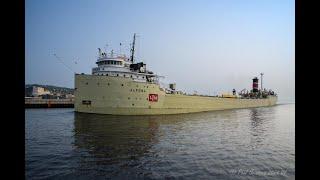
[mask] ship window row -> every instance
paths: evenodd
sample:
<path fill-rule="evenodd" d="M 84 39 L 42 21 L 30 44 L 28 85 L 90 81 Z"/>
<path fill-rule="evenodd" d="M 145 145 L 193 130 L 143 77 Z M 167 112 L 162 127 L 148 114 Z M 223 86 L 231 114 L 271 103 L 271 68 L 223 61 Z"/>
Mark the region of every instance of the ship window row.
<path fill-rule="evenodd" d="M 123 73 L 123 77 L 127 77 L 134 78 L 134 77 L 139 79 L 140 78 L 145 79 L 145 76 L 137 76 L 129 75 L 131 76 L 124 74 Z M 99 75 L 103 76 L 103 75 L 107 76 L 111 75 L 115 76 L 119 76 L 122 74 L 118 75 L 120 74 L 108 74 L 102 73 L 98 73 L 95 75 Z"/>
<path fill-rule="evenodd" d="M 120 61 L 113 61 L 109 60 L 111 61 L 106 61 L 100 62 L 100 65 L 110 65 L 108 64 L 115 65 L 121 65 L 124 63 Z"/>

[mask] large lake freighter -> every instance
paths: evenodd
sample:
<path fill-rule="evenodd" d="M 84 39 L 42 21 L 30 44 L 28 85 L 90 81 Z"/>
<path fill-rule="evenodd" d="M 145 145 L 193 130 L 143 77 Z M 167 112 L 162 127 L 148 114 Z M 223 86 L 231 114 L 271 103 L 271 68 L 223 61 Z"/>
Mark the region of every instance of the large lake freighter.
<path fill-rule="evenodd" d="M 187 113 L 209 111 L 229 109 L 269 106 L 275 105 L 277 101 L 277 96 L 272 90 L 258 89 L 258 79 L 256 76 L 253 80 L 252 90 L 249 91 L 245 90 L 236 93 L 234 89 L 232 94 L 218 96 L 190 95 L 176 90 L 176 84 L 169 84 L 169 88 L 161 86 L 159 80 L 160 76 L 148 70 L 143 62 L 135 63 L 134 53 L 135 49 L 135 41 L 136 37 L 134 34 L 130 58 L 123 55 L 114 55 L 113 51 L 109 54 L 102 52 L 99 48 L 99 56 L 96 63 L 99 66 L 92 69 L 92 74 L 75 74 L 75 111 L 79 112 L 104 114 L 123 115 L 145 115 L 172 114 Z"/>

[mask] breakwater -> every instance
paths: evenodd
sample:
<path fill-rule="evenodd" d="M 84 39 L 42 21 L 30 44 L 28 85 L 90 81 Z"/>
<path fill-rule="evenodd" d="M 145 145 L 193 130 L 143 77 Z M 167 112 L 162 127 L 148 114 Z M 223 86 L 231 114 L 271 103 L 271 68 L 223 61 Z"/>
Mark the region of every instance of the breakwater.
<path fill-rule="evenodd" d="M 25 98 L 25 108 L 73 108 L 74 106 L 74 99 L 45 99 L 29 98 Z"/>

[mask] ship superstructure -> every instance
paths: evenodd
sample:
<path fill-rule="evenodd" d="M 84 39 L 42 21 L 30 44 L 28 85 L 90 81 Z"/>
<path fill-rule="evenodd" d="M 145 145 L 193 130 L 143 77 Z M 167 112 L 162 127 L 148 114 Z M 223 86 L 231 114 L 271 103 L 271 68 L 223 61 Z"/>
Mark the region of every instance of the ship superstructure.
<path fill-rule="evenodd" d="M 135 49 L 135 43 L 136 35 L 134 34 L 130 57 L 123 55 L 115 55 L 112 50 L 111 53 L 102 52 L 100 48 L 98 50 L 97 67 L 92 68 L 92 74 L 75 74 L 75 111 L 81 112 L 92 113 L 126 115 L 170 114 L 185 113 L 206 111 L 226 109 L 266 106 L 274 105 L 277 100 L 276 94 L 272 90 L 258 89 L 258 78 L 253 78 L 253 86 L 251 91 L 243 90 L 237 94 L 234 89 L 233 94 L 223 94 L 219 97 L 195 95 L 188 95 L 180 91 L 176 90 L 176 86 L 173 82 L 168 88 L 160 87 L 159 76 L 148 70 L 145 63 L 141 62 L 135 63 L 134 53 Z"/>
<path fill-rule="evenodd" d="M 138 82 L 151 83 L 158 83 L 158 76 L 152 72 L 151 71 L 147 71 L 146 66 L 147 65 L 142 62 L 136 63 L 134 63 L 134 55 L 135 47 L 134 49 L 136 35 L 134 33 L 133 44 L 131 50 L 131 54 L 130 58 L 125 56 L 126 55 L 115 55 L 112 49 L 111 53 L 102 52 L 100 48 L 98 48 L 98 58 L 96 63 L 98 67 L 96 67 L 92 68 L 92 75 L 105 76 L 122 77 L 129 78 L 134 81 Z"/>

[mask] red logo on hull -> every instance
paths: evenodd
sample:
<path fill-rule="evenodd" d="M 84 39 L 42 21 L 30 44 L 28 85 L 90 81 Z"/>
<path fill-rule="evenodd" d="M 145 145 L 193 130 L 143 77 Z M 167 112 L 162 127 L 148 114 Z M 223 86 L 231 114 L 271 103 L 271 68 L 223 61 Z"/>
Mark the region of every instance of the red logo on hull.
<path fill-rule="evenodd" d="M 149 99 L 148 97 L 149 101 L 153 102 L 157 102 L 158 100 L 158 94 L 149 94 Z"/>

